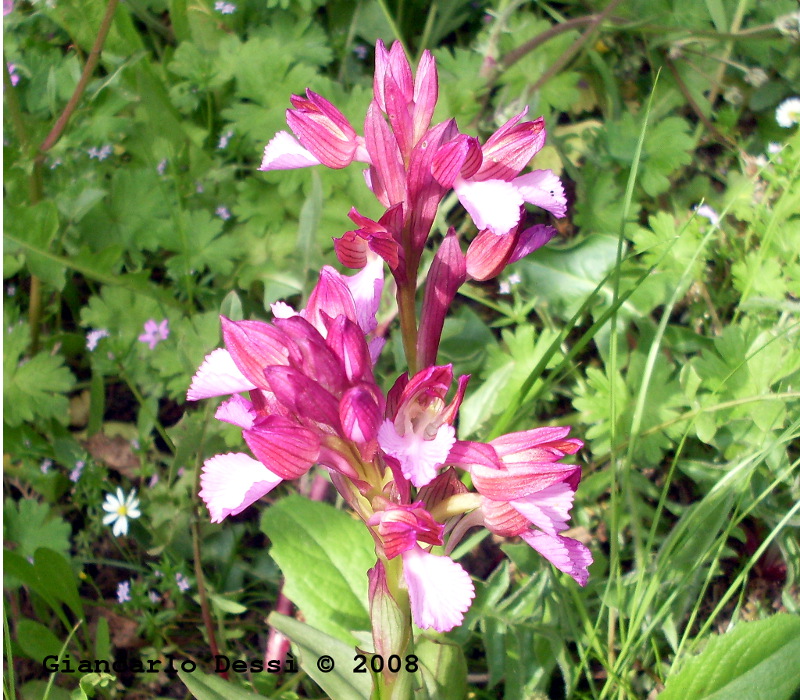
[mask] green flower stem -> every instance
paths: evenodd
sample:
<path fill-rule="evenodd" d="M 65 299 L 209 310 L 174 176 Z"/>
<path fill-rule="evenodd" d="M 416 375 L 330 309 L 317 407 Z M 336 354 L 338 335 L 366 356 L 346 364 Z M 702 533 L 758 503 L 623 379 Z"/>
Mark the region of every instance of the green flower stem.
<path fill-rule="evenodd" d="M 413 376 L 418 371 L 417 362 L 417 339 L 416 310 L 416 291 L 414 282 L 410 281 L 403 285 L 398 287 L 397 296 L 399 315 L 403 345 L 408 367 L 409 376 Z"/>

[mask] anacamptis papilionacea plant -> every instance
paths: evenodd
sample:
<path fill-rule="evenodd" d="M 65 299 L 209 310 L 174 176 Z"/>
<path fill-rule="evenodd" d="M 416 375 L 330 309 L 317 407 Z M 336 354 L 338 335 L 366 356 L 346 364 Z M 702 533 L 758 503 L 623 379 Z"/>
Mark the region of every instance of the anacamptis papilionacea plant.
<path fill-rule="evenodd" d="M 454 119 L 430 126 L 439 91 L 435 59 L 425 51 L 414 74 L 399 42 L 389 50 L 377 43 L 373 95 L 360 137 L 338 108 L 314 92 L 292 97 L 286 120 L 293 133 L 280 132 L 267 144 L 260 170 L 268 171 L 321 165 L 338 170 L 358 161 L 366 164 L 365 183 L 386 211 L 376 222 L 351 209 L 354 229 L 333 240 L 339 263 L 360 272 L 347 276 L 325 265 L 304 309 L 298 312 L 283 302 L 272 305 L 273 322 L 221 320 L 225 348 L 211 351 L 193 378 L 187 397 L 192 400 L 229 395 L 216 411 L 216 418 L 239 426 L 252 455 L 241 452 L 216 455 L 203 464 L 200 493 L 215 523 L 244 510 L 285 480 L 298 478 L 317 465 L 327 470 L 337 491 L 362 520 L 375 541 L 376 564 L 368 573 L 375 654 L 404 654 L 411 638 L 411 624 L 444 632 L 461 624 L 475 594 L 468 572 L 434 547 L 449 553 L 468 528 L 482 525 L 501 537 L 518 537 L 583 586 L 593 557 L 585 545 L 564 535 L 581 467 L 559 461 L 582 447 L 580 439 L 568 438 L 569 427 L 544 427 L 504 435 L 487 443 L 458 440 L 454 424 L 470 377 L 454 377 L 452 365 L 436 365 L 444 319 L 457 291 L 468 278 L 485 281 L 550 240 L 556 231 L 549 225 L 525 226 L 525 201 L 563 218 L 567 203 L 560 180 L 550 169 L 520 173 L 546 142 L 544 119 L 525 121 L 526 109 L 508 121 L 484 142 L 460 132 Z M 384 342 L 374 335 L 386 264 L 394 279 L 401 335 L 408 367 L 385 396 L 373 372 Z M 440 202 L 452 188 L 479 231 L 464 253 L 453 228 L 440 242 L 425 282 L 419 321 L 415 312 L 420 261 Z M 460 476 L 469 473 L 469 489 Z"/>

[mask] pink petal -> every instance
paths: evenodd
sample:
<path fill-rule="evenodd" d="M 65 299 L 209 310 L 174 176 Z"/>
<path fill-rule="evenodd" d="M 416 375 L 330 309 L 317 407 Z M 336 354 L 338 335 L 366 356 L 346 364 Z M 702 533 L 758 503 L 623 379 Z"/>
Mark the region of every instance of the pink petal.
<path fill-rule="evenodd" d="M 433 159 L 431 171 L 435 179 L 444 187 L 451 188 L 459 175 L 466 179 L 470 178 L 480 166 L 482 161 L 482 155 L 478 140 L 465 134 L 458 134 L 456 137 L 438 149 Z"/>
<path fill-rule="evenodd" d="M 506 464 L 504 469 L 500 470 L 486 467 L 481 465 L 473 465 L 471 471 L 474 487 L 483 495 L 493 500 L 500 501 L 509 501 L 518 500 L 540 491 L 554 484 L 569 480 L 576 472 L 580 473 L 580 468 L 576 466 L 556 463 L 527 463 L 523 464 Z"/>
<path fill-rule="evenodd" d="M 218 396 L 234 394 L 243 391 L 253 390 L 257 387 L 241 373 L 235 364 L 231 355 L 227 350 L 220 348 L 207 355 L 204 361 L 194 376 L 187 394 L 187 399 L 193 401 Z"/>
<path fill-rule="evenodd" d="M 258 321 L 232 321 L 222 316 L 221 323 L 225 344 L 236 365 L 244 376 L 259 388 L 269 389 L 264 379 L 263 372 L 264 368 L 274 365 L 288 365 L 288 351 L 285 335 L 273 325 Z"/>
<path fill-rule="evenodd" d="M 320 449 L 320 440 L 317 434 L 286 419 L 272 416 L 256 428 L 244 431 L 243 435 L 249 447 L 262 464 L 268 464 L 270 471 L 285 479 L 296 478 L 307 472 L 318 458 Z"/>
<path fill-rule="evenodd" d="M 500 180 L 487 180 L 482 182 L 468 181 L 456 182 L 455 189 L 459 199 L 472 218 L 476 226 L 480 230 L 488 229 L 498 235 L 506 234 L 518 224 L 520 217 L 520 208 L 523 203 L 523 197 L 513 184 Z"/>
<path fill-rule="evenodd" d="M 523 457 L 536 461 L 550 461 L 546 458 L 559 458 L 566 454 L 573 454 L 579 450 L 583 444 L 580 440 L 573 438 L 566 438 L 572 428 L 568 426 L 549 426 L 506 434 L 494 439 L 491 443 L 501 457 L 512 456 L 517 457 L 516 461 Z"/>
<path fill-rule="evenodd" d="M 468 574 L 461 566 L 447 557 L 433 555 L 418 546 L 402 553 L 404 578 L 408 587 L 414 623 L 422 629 L 433 628 L 440 632 L 446 632 L 461 624 L 475 594 L 474 587 Z"/>
<path fill-rule="evenodd" d="M 380 422 L 381 410 L 379 390 L 373 391 L 366 385 L 361 385 L 347 390 L 340 400 L 339 411 L 340 418 L 345 437 L 359 444 L 368 443 L 376 437 Z"/>
<path fill-rule="evenodd" d="M 549 535 L 554 536 L 568 528 L 567 524 L 574 497 L 574 491 L 567 482 L 560 482 L 522 499 L 511 501 L 512 507 L 518 512 L 523 515 L 534 525 Z"/>
<path fill-rule="evenodd" d="M 438 75 L 435 59 L 429 51 L 425 50 L 420 58 L 415 76 L 413 97 L 414 105 L 413 113 L 414 131 L 414 142 L 418 141 L 428 129 L 438 98 Z"/>
<path fill-rule="evenodd" d="M 252 403 L 237 394 L 220 405 L 215 414 L 215 419 L 236 425 L 244 429 L 248 429 L 252 428 L 255 418 L 255 413 Z"/>
<path fill-rule="evenodd" d="M 533 548 L 552 563 L 556 568 L 572 577 L 580 586 L 585 586 L 588 580 L 588 567 L 593 561 L 590 550 L 584 545 L 576 540 L 561 536 L 552 536 L 538 531 L 529 531 L 520 536 Z"/>
<path fill-rule="evenodd" d="M 550 170 L 536 170 L 512 180 L 512 184 L 516 187 L 525 201 L 540 207 L 551 213 L 558 218 L 565 217 L 567 204 L 563 186 L 559 178 Z"/>
<path fill-rule="evenodd" d="M 206 504 L 211 515 L 211 522 L 220 522 L 229 515 L 236 515 L 277 486 L 283 480 L 259 462 L 242 453 L 228 453 L 210 458 L 204 464 L 200 478 L 201 490 L 199 495 Z"/>
<path fill-rule="evenodd" d="M 544 121 L 541 117 L 533 121 L 517 123 L 526 110 L 510 120 L 489 138 L 483 147 L 483 164 L 475 177 L 479 180 L 498 179 L 509 181 L 518 174 L 544 145 L 546 137 Z"/>
<path fill-rule="evenodd" d="M 312 153 L 300 145 L 298 141 L 286 131 L 279 131 L 265 147 L 264 155 L 259 170 L 263 171 L 293 169 L 318 165 L 322 164 Z"/>
<path fill-rule="evenodd" d="M 483 518 L 483 523 L 488 530 L 502 537 L 513 537 L 530 530 L 530 521 L 515 509 L 510 503 L 503 501 L 494 501 L 484 497 L 480 508 Z"/>
<path fill-rule="evenodd" d="M 422 487 L 434 479 L 437 474 L 437 470 L 446 460 L 451 448 L 456 442 L 454 427 L 446 424 L 440 426 L 434 439 L 428 440 L 410 430 L 403 436 L 399 436 L 392 420 L 386 420 L 378 430 L 378 441 L 381 448 L 385 452 L 399 461 L 403 475 L 416 487 Z"/>
<path fill-rule="evenodd" d="M 467 272 L 469 276 L 478 281 L 484 281 L 495 277 L 505 269 L 518 237 L 515 229 L 504 235 L 497 235 L 488 229 L 480 232 L 471 242 L 467 250 L 466 259 Z"/>

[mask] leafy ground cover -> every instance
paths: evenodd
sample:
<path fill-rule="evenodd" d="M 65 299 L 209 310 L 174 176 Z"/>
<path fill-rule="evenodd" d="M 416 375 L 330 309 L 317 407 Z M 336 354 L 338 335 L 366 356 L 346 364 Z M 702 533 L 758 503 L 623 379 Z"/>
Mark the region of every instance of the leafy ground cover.
<path fill-rule="evenodd" d="M 793 2 L 627 0 L 567 3 L 270 0 L 266 2 L 19 0 L 5 4 L 4 279 L 4 690 L 9 697 L 200 697 L 364 697 L 351 672 L 321 676 L 310 660 L 343 647 L 351 652 L 369 623 L 365 572 L 375 554 L 337 506 L 297 498 L 321 487 L 315 477 L 283 485 L 266 498 L 271 506 L 212 525 L 197 495 L 200 466 L 214 453 L 241 449 L 239 431 L 213 420 L 214 406 L 186 403 L 186 389 L 205 355 L 220 344 L 219 316 L 266 319 L 277 299 L 302 306 L 320 266 L 333 260 L 331 238 L 351 229 L 348 210 L 380 216 L 357 167 L 258 173 L 263 145 L 284 126 L 288 97 L 310 88 L 332 100 L 355 124 L 370 102 L 374 41 L 401 39 L 412 57 L 430 48 L 441 76 L 438 120 L 455 115 L 461 129 L 484 137 L 526 105 L 547 122 L 548 141 L 535 166 L 555 170 L 568 187 L 569 209 L 554 240 L 491 282 L 464 286 L 445 327 L 439 360 L 473 376 L 458 424 L 460 438 L 481 439 L 542 425 L 569 425 L 586 444 L 570 535 L 589 545 L 595 560 L 585 589 L 548 566 L 524 544 L 501 544 L 485 533 L 468 538 L 453 553 L 474 578 L 478 595 L 463 625 L 448 635 L 449 647 L 419 639 L 429 697 L 528 698 L 750 697 L 766 683 L 775 699 L 797 693 L 800 460 L 800 101 L 800 20 Z M 387 388 L 402 366 L 402 344 L 388 293 L 379 326 L 388 341 L 378 368 Z M 252 668 L 277 643 L 271 627 L 292 638 L 299 666 L 280 676 Z M 455 226 L 464 242 L 477 233 L 454 197 L 441 207 L 435 230 Z M 215 679 L 212 649 L 247 666 Z M 118 660 L 113 677 L 76 669 L 86 659 Z M 137 670 L 135 659 L 159 660 L 158 671 Z"/>

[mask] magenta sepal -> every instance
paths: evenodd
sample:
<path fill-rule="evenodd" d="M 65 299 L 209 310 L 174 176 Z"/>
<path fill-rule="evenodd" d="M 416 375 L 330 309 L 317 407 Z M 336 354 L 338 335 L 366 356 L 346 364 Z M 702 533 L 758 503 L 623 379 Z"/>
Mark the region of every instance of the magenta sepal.
<path fill-rule="evenodd" d="M 268 467 L 270 471 L 284 479 L 293 479 L 305 474 L 316 461 L 320 451 L 320 440 L 317 432 L 298 425 L 290 420 L 276 416 L 270 416 L 252 429 L 243 431 L 244 438 L 253 453 L 261 463 Z"/>
<path fill-rule="evenodd" d="M 360 445 L 373 441 L 376 437 L 383 413 L 382 396 L 377 388 L 371 385 L 363 384 L 348 389 L 343 395 L 339 403 L 339 412 L 343 433 L 346 438 Z"/>
<path fill-rule="evenodd" d="M 280 402 L 296 416 L 298 420 L 308 421 L 330 427 L 338 434 L 341 430 L 338 409 L 338 402 L 334 396 L 317 382 L 291 367 L 271 366 L 264 369 L 264 374 L 272 391 Z"/>
<path fill-rule="evenodd" d="M 384 510 L 378 510 L 368 519 L 367 524 L 375 528 L 381 540 L 386 558 L 391 559 L 416 546 L 418 541 L 433 545 L 442 545 L 443 525 L 436 521 L 420 502 L 412 504 L 401 504 L 387 503 Z"/>
<path fill-rule="evenodd" d="M 495 132 L 482 147 L 483 159 L 482 166 L 473 177 L 479 181 L 496 179 L 508 181 L 516 177 L 545 144 L 546 134 L 544 119 L 540 117 L 533 121 L 518 123 L 527 113 L 527 106 L 521 113 L 513 117 Z"/>
<path fill-rule="evenodd" d="M 301 144 L 323 164 L 332 168 L 342 168 L 350 164 L 354 159 L 358 145 L 356 133 L 343 114 L 328 101 L 310 90 L 306 90 L 307 98 L 292 96 L 291 100 L 295 109 L 287 110 L 287 122 Z"/>
<path fill-rule="evenodd" d="M 454 230 L 452 226 L 435 254 L 426 283 L 424 298 L 421 311 L 419 332 L 417 342 L 418 365 L 424 368 L 435 364 L 445 318 L 459 288 L 466 280 L 466 262 Z"/>
<path fill-rule="evenodd" d="M 368 108 L 364 126 L 366 147 L 372 164 L 369 169 L 371 189 L 380 202 L 387 208 L 406 201 L 406 175 L 401 153 L 396 140 L 377 103 L 373 101 Z"/>
<path fill-rule="evenodd" d="M 225 344 L 237 367 L 247 379 L 260 389 L 268 388 L 263 375 L 263 368 L 272 365 L 288 365 L 289 351 L 286 336 L 273 326 L 264 322 L 252 321 L 232 321 L 221 315 L 222 332 Z"/>

